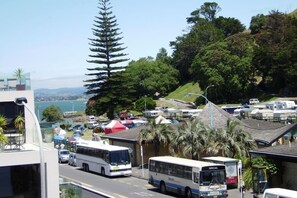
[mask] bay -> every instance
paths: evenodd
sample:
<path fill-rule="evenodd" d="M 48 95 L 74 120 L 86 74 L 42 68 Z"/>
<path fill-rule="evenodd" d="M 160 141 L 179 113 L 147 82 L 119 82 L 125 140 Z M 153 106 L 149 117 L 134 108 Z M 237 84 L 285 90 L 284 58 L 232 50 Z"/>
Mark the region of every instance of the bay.
<path fill-rule="evenodd" d="M 72 111 L 81 112 L 85 112 L 87 100 L 64 100 L 62 101 L 45 101 L 35 102 L 35 111 L 36 115 L 38 118 L 38 120 L 41 120 L 43 111 L 48 107 L 53 105 L 59 107 L 62 113 Z"/>

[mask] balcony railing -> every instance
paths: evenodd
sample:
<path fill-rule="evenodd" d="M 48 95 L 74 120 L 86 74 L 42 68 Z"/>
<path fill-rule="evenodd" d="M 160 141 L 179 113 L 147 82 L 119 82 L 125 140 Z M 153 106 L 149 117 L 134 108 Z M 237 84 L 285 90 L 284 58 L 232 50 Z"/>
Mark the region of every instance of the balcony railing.
<path fill-rule="evenodd" d="M 4 134 L 7 138 L 7 143 L 3 145 L 3 149 L 6 150 L 21 150 L 21 148 L 25 141 L 24 140 L 24 135 L 19 133 L 15 130 L 6 130 L 5 129 Z"/>
<path fill-rule="evenodd" d="M 1 75 L 0 78 L 0 91 L 8 91 L 25 90 L 31 90 L 31 84 L 30 73 L 26 73 L 22 78 L 23 79 L 18 79 L 14 76 L 12 75 Z"/>

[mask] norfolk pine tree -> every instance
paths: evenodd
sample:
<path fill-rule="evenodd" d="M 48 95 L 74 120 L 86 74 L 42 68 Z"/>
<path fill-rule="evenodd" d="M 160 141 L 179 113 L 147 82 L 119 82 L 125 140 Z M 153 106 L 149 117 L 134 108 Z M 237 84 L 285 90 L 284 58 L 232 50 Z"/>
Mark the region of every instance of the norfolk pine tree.
<path fill-rule="evenodd" d="M 96 16 L 94 22 L 94 28 L 92 28 L 93 34 L 95 38 L 90 39 L 90 50 L 93 54 L 88 56 L 93 60 L 87 60 L 88 63 L 94 63 L 96 66 L 87 68 L 90 73 L 86 74 L 90 79 L 85 80 L 85 86 L 87 89 L 86 94 L 92 95 L 88 102 L 87 108 L 86 112 L 94 112 L 94 108 L 97 115 L 101 115 L 107 112 L 107 116 L 112 119 L 114 115 L 115 108 L 116 108 L 115 104 L 119 105 L 119 101 L 116 100 L 122 97 L 118 92 L 110 91 L 116 88 L 117 90 L 119 86 L 118 81 L 110 80 L 114 73 L 120 71 L 124 70 L 125 66 L 119 64 L 130 60 L 122 57 L 128 55 L 121 52 L 127 48 L 121 46 L 124 44 L 119 42 L 121 39 L 117 22 L 116 18 L 112 13 L 109 0 L 99 0 L 99 16 Z"/>

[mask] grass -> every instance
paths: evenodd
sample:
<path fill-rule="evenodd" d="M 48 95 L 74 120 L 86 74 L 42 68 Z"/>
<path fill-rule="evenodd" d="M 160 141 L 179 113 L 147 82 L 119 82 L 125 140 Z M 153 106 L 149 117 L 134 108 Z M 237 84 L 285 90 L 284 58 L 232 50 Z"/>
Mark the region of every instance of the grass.
<path fill-rule="evenodd" d="M 199 83 L 188 83 L 184 85 L 179 87 L 174 91 L 172 92 L 167 96 L 165 98 L 169 99 L 173 99 L 180 100 L 188 102 L 194 102 L 196 100 L 197 96 L 193 95 L 186 96 L 188 93 L 201 94 L 203 93 L 200 88 L 198 84 Z"/>

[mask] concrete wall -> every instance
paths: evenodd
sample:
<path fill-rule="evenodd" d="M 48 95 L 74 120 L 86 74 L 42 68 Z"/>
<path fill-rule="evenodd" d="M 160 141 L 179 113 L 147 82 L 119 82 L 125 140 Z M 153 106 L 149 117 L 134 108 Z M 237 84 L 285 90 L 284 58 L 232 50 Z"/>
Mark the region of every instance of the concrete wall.
<path fill-rule="evenodd" d="M 38 142 L 37 127 L 40 123 L 35 124 L 34 117 L 25 107 L 25 117 L 26 141 L 24 145 L 21 146 L 21 151 L 17 150 L 8 152 L 0 151 L 0 167 L 6 167 L 18 165 L 40 164 L 40 155 Z M 52 146 L 48 148 L 43 148 L 45 164 L 46 190 L 48 197 L 59 197 L 59 178 L 58 155 L 57 150 Z M 34 113 L 35 106 L 34 105 L 34 95 L 33 91 L 29 91 L 0 91 L 0 102 L 14 102 L 16 98 L 21 97 L 26 97 L 28 102 L 27 104 Z"/>

